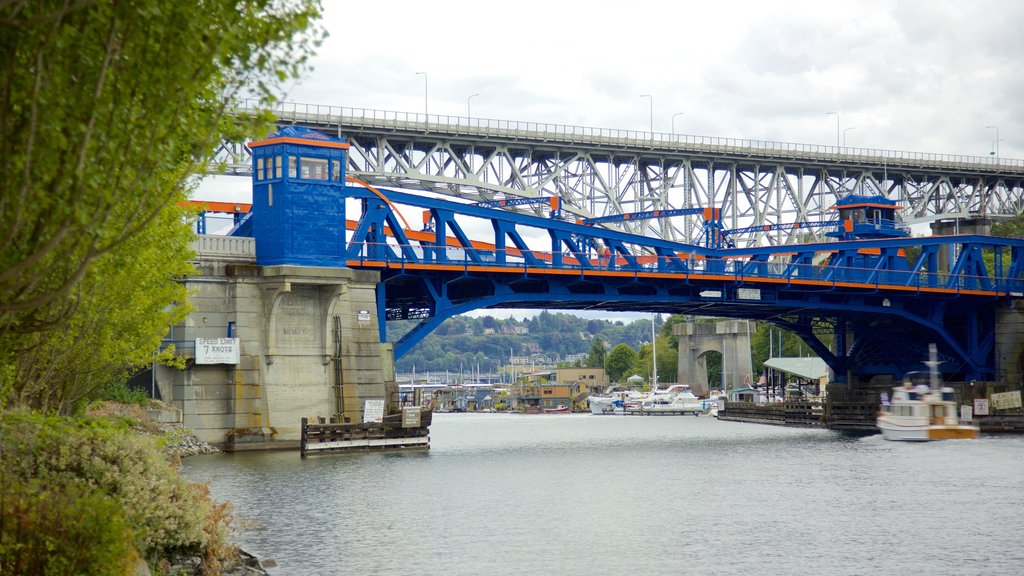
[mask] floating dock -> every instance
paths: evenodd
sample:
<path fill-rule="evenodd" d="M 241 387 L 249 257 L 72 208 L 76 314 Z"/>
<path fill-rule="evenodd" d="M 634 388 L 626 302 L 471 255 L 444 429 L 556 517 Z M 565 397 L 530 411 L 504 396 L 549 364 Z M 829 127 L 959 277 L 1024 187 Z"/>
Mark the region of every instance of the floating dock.
<path fill-rule="evenodd" d="M 385 416 L 383 422 L 347 423 L 309 423 L 307 418 L 302 418 L 300 452 L 302 457 L 313 454 L 333 453 L 355 451 L 364 451 L 410 449 L 425 450 L 429 449 L 429 429 L 432 419 L 432 412 L 426 409 L 421 410 L 417 407 L 415 411 L 405 410 L 401 413 Z"/>

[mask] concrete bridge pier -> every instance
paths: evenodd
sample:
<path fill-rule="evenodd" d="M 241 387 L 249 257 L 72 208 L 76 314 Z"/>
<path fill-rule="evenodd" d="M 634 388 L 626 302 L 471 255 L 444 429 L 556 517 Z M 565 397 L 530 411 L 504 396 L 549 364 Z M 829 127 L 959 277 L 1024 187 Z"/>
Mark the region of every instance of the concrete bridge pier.
<path fill-rule="evenodd" d="M 343 268 L 304 266 L 256 266 L 252 238 L 200 236 L 197 243 L 199 274 L 184 281 L 190 291 L 193 310 L 183 324 L 173 327 L 170 338 L 187 361 L 185 371 L 158 365 L 155 377 L 162 398 L 182 409 L 184 425 L 194 430 L 204 441 L 234 450 L 298 446 L 301 417 L 361 422 L 364 399 L 386 399 L 386 383 L 394 380 L 391 344 L 380 344 L 376 303 L 377 273 Z M 197 339 L 237 338 L 237 358 L 206 358 Z"/>
<path fill-rule="evenodd" d="M 753 382 L 750 337 L 754 330 L 753 322 L 743 320 L 729 320 L 711 323 L 695 322 L 673 325 L 673 332 L 679 342 L 678 351 L 679 357 L 677 379 L 679 383 L 689 384 L 696 395 L 701 396 L 708 394 L 707 371 L 705 359 L 708 352 L 716 351 L 722 354 L 723 369 L 726 386 L 730 389 L 749 385 Z"/>

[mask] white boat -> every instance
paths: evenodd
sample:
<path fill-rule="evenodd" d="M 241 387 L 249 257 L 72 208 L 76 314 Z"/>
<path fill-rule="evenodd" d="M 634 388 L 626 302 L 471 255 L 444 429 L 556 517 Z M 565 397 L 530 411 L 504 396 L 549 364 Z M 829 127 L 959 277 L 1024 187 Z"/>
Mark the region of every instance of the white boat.
<path fill-rule="evenodd" d="M 888 403 L 883 399 L 876 421 L 877 426 L 886 440 L 905 441 L 925 441 L 947 439 L 972 439 L 978 437 L 979 427 L 961 421 L 958 416 L 954 390 L 950 387 L 941 386 L 939 382 L 934 345 L 931 349 L 931 360 L 927 362 L 931 369 L 929 384 L 915 384 L 916 377 L 924 373 L 909 373 L 905 379 L 904 385 L 894 389 L 892 401 Z"/>
<path fill-rule="evenodd" d="M 588 396 L 588 402 L 591 412 L 598 415 L 611 414 L 623 414 L 627 408 L 631 408 L 637 405 L 645 396 L 640 392 L 633 390 L 623 390 L 613 387 L 604 396 Z"/>
<path fill-rule="evenodd" d="M 630 410 L 632 412 L 658 414 L 689 414 L 698 415 L 706 411 L 703 401 L 692 393 L 689 386 L 684 384 L 674 384 L 666 389 L 653 392 L 641 401 L 640 405 Z"/>

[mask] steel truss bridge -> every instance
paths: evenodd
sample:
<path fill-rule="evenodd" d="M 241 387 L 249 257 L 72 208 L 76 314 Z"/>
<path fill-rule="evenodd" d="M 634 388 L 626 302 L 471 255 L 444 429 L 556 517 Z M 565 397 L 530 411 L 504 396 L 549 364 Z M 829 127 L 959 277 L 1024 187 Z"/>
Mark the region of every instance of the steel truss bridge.
<path fill-rule="evenodd" d="M 630 131 L 314 105 L 284 103 L 271 107 L 281 124 L 298 125 L 346 138 L 350 146 L 347 172 L 374 185 L 441 194 L 474 202 L 558 196 L 566 213 L 581 218 L 597 218 L 644 211 L 719 208 L 725 228 L 747 230 L 733 238 L 740 247 L 775 246 L 823 239 L 823 230 L 805 227 L 794 228 L 785 224 L 831 220 L 830 207 L 848 193 L 881 194 L 900 204 L 903 221 L 912 224 L 939 219 L 1014 216 L 1024 211 L 1024 161 L 984 157 L 958 156 Z M 620 231 L 695 245 L 702 232 L 700 222 L 689 216 L 646 220 L 621 220 L 603 225 Z M 244 144 L 223 143 L 214 160 L 230 174 L 251 174 L 250 152 Z M 263 108 L 256 101 L 241 101 L 236 114 Z M 542 215 L 543 206 L 525 205 L 516 209 Z"/>

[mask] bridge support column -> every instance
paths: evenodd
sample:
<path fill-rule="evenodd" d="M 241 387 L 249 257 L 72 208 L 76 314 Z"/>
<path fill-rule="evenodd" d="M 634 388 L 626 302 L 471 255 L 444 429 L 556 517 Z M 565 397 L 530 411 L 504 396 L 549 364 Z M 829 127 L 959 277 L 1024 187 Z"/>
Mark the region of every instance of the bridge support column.
<path fill-rule="evenodd" d="M 753 322 L 742 320 L 730 320 L 711 323 L 695 322 L 673 325 L 673 332 L 679 343 L 678 352 L 679 356 L 677 381 L 691 386 L 694 393 L 699 396 L 708 394 L 708 380 L 705 357 L 708 352 L 716 351 L 722 354 L 722 362 L 726 389 L 731 389 L 750 385 L 752 381 L 752 363 L 750 347 L 750 337 L 754 330 Z"/>
<path fill-rule="evenodd" d="M 995 339 L 995 365 L 997 376 L 1005 376 L 1007 383 L 1011 384 L 1011 389 L 1024 383 L 1024 302 L 1017 300 L 1011 306 L 998 308 L 996 314 Z"/>
<path fill-rule="evenodd" d="M 995 221 L 989 218 L 981 217 L 946 220 L 936 220 L 930 224 L 932 236 L 964 235 L 971 234 L 990 235 L 992 225 Z M 948 272 L 952 265 L 953 256 L 949 250 L 949 246 L 939 246 L 938 253 L 938 265 L 940 271 Z"/>
<path fill-rule="evenodd" d="M 301 417 L 361 421 L 364 399 L 387 399 L 386 385 L 394 380 L 391 346 L 380 342 L 376 298 L 378 273 L 344 268 L 301 266 L 258 266 L 205 260 L 200 256 L 200 275 L 186 280 L 194 310 L 184 322 L 171 330 L 179 352 L 188 359 L 184 371 L 159 366 L 156 375 L 162 398 L 182 409 L 185 424 L 206 441 L 234 450 L 298 446 Z M 222 338 L 228 336 L 238 338 L 238 360 L 211 364 L 198 363 L 194 348 L 197 338 Z"/>

